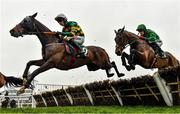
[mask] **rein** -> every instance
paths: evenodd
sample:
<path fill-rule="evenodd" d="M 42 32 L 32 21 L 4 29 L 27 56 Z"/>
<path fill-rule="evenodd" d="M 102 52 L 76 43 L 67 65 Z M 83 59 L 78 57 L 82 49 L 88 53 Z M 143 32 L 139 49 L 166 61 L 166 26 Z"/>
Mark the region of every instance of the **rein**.
<path fill-rule="evenodd" d="M 38 28 L 36 27 L 36 23 L 33 21 L 34 22 L 33 25 L 35 30 L 38 31 L 38 32 L 35 33 L 39 34 L 42 38 L 43 37 L 42 34 L 44 32 L 40 32 L 39 31 Z"/>
<path fill-rule="evenodd" d="M 36 24 L 33 20 L 33 28 L 38 32 L 26 32 L 29 34 L 39 34 L 41 37 L 41 34 L 45 34 L 54 35 L 57 33 L 55 32 L 40 32 L 36 26 Z"/>
<path fill-rule="evenodd" d="M 28 32 L 26 33 L 33 34 L 42 34 L 40 33 L 46 34 L 50 34 L 55 35 L 57 33 L 53 32 Z M 36 28 L 36 30 L 37 30 L 37 29 Z"/>
<path fill-rule="evenodd" d="M 137 41 L 139 40 L 135 39 L 134 40 L 128 41 L 128 42 L 125 46 L 126 49 L 129 45 L 131 45 Z"/>
<path fill-rule="evenodd" d="M 125 46 L 126 49 L 129 45 L 131 45 L 137 41 L 136 39 L 130 42 L 129 40 L 128 42 Z"/>

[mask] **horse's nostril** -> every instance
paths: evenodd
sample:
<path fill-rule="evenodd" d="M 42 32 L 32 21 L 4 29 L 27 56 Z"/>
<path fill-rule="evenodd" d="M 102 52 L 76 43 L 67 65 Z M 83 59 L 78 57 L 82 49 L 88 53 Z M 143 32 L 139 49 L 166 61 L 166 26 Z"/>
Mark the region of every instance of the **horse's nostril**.
<path fill-rule="evenodd" d="M 120 55 L 120 51 L 118 51 L 114 52 L 118 55 Z"/>
<path fill-rule="evenodd" d="M 10 33 L 13 33 L 14 31 L 14 29 L 12 29 L 11 28 Z"/>

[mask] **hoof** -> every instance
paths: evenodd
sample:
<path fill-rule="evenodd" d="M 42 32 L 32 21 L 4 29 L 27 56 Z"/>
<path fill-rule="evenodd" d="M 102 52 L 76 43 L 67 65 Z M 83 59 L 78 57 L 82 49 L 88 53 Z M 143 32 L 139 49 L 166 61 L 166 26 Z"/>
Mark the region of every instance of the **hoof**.
<path fill-rule="evenodd" d="M 23 85 L 25 85 L 27 81 L 27 79 L 25 78 L 23 78 Z"/>
<path fill-rule="evenodd" d="M 115 75 L 113 74 L 115 73 L 112 73 L 107 76 L 109 78 Z"/>
<path fill-rule="evenodd" d="M 120 73 L 119 72 L 118 77 L 122 77 L 126 74 L 123 73 Z"/>
<path fill-rule="evenodd" d="M 129 67 L 133 70 L 135 70 L 135 67 L 136 66 L 132 65 Z"/>
<path fill-rule="evenodd" d="M 113 64 L 111 65 L 115 66 L 115 62 L 114 61 L 110 63 Z"/>
<path fill-rule="evenodd" d="M 130 66 L 126 66 L 126 68 L 129 72 L 131 69 L 131 67 Z"/>
<path fill-rule="evenodd" d="M 24 86 L 19 90 L 17 91 L 17 95 L 23 94 L 25 91 L 25 87 Z"/>

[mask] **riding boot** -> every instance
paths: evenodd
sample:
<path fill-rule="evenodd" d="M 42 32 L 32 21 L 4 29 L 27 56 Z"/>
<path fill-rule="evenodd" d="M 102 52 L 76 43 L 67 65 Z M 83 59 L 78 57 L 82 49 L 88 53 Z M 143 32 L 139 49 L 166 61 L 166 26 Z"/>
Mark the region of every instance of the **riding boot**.
<path fill-rule="evenodd" d="M 159 49 L 159 54 L 161 58 L 166 58 L 165 52 L 159 47 L 158 51 Z"/>
<path fill-rule="evenodd" d="M 77 56 L 80 57 L 85 57 L 84 53 L 80 45 L 77 43 L 73 41 L 69 42 L 78 49 L 78 53 Z"/>
<path fill-rule="evenodd" d="M 163 50 L 155 43 L 152 43 L 150 44 L 153 49 L 154 49 L 155 53 L 156 54 L 160 56 L 162 58 L 166 58 L 166 56 Z"/>
<path fill-rule="evenodd" d="M 161 58 L 166 58 L 166 56 L 163 50 L 157 45 L 157 47 L 158 53 Z"/>

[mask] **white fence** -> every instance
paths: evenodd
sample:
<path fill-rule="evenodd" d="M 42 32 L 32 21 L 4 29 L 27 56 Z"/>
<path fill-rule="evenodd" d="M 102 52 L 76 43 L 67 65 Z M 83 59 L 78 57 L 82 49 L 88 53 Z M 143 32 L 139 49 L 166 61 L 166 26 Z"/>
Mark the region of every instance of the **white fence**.
<path fill-rule="evenodd" d="M 20 108 L 25 107 L 34 107 L 36 106 L 35 101 L 33 97 L 33 93 L 32 95 L 33 91 L 30 89 L 26 89 L 24 94 L 22 94 L 18 96 L 17 96 L 16 92 L 17 94 L 17 90 L 13 88 L 9 88 L 6 90 L 4 91 L 8 93 L 7 95 L 0 95 L 0 103 L 1 101 L 0 105 L 2 108 L 3 100 L 4 102 L 7 98 L 8 99 L 7 108 L 10 107 L 10 102 L 13 100 L 15 100 L 16 104 L 16 107 Z"/>
<path fill-rule="evenodd" d="M 24 91 L 26 92 L 18 96 L 17 95 L 17 91 L 21 88 L 5 88 L 5 91 L 1 92 L 0 99 L 0 107 L 2 107 L 2 102 L 6 100 L 7 97 L 9 100 L 7 106 L 8 109 L 10 106 L 10 102 L 15 99 L 17 108 L 30 107 L 34 108 L 35 106 L 36 108 L 36 102 L 33 97 L 34 94 L 40 94 L 44 92 L 51 91 L 58 89 L 67 88 L 71 86 L 71 87 L 73 86 L 77 86 L 75 85 L 68 85 L 52 84 L 44 84 L 34 83 L 34 87 L 35 87 L 32 91 L 31 89 L 27 89 Z M 5 95 L 6 92 L 8 92 L 8 95 Z"/>
<path fill-rule="evenodd" d="M 69 87 L 74 87 L 79 85 L 68 85 L 54 84 L 44 84 L 36 83 L 34 84 L 35 86 L 33 93 L 34 94 L 40 94 L 44 92 L 51 91 L 59 89 L 65 89 Z"/>

